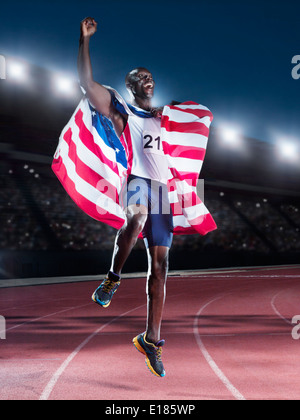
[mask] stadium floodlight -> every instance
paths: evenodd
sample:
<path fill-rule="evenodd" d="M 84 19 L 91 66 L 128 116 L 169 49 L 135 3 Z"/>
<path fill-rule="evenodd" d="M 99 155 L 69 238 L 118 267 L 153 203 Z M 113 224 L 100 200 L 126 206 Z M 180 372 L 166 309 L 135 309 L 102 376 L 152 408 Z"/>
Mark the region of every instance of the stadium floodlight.
<path fill-rule="evenodd" d="M 277 150 L 278 154 L 281 159 L 286 161 L 295 162 L 299 160 L 299 148 L 297 142 L 289 139 L 282 139 L 277 142 Z"/>
<path fill-rule="evenodd" d="M 224 129 L 222 134 L 223 140 L 224 140 L 228 143 L 236 142 L 238 137 L 237 132 L 233 129 L 229 128 L 225 128 L 227 129 Z"/>
<path fill-rule="evenodd" d="M 241 145 L 241 138 L 240 129 L 239 131 L 236 127 L 230 126 L 222 126 L 220 130 L 220 136 L 223 142 L 228 146 L 236 147 Z"/>
<path fill-rule="evenodd" d="M 28 70 L 27 65 L 19 61 L 18 61 L 13 60 L 8 62 L 7 71 L 7 80 L 10 80 L 20 82 L 26 82 L 28 79 Z"/>
<path fill-rule="evenodd" d="M 54 78 L 54 84 L 56 92 L 64 96 L 74 96 L 76 91 L 75 90 L 75 85 L 73 79 L 69 77 L 62 75 L 55 75 Z"/>

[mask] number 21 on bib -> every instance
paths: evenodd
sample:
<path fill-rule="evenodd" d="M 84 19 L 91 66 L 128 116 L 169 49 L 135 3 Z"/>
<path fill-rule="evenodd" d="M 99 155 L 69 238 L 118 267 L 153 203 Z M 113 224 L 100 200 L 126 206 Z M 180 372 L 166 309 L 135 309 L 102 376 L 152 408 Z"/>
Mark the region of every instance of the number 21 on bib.
<path fill-rule="evenodd" d="M 153 154 L 164 155 L 162 143 L 160 133 L 156 132 L 143 131 L 143 147 L 144 153 L 149 154 L 147 153 Z"/>

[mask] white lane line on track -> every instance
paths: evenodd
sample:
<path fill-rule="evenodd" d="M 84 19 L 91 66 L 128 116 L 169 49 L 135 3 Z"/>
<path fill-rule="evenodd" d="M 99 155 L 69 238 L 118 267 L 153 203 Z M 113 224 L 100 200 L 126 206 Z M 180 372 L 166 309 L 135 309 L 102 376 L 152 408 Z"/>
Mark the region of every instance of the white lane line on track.
<path fill-rule="evenodd" d="M 278 310 L 275 304 L 275 302 L 277 298 L 283 291 L 279 291 L 281 292 L 276 293 L 273 297 L 271 301 L 271 305 L 273 310 L 278 317 L 279 317 L 285 322 L 290 325 L 292 325 L 292 322 L 285 318 Z"/>
<path fill-rule="evenodd" d="M 35 361 L 33 362 L 46 361 L 57 361 L 62 359 L 60 358 L 23 358 L 25 359 L 20 358 L 4 359 L 0 358 L 0 363 L 3 362 L 25 362 L 30 361 L 28 362 Z"/>
<path fill-rule="evenodd" d="M 218 366 L 209 353 L 205 347 L 201 338 L 199 331 L 199 318 L 201 314 L 209 305 L 218 300 L 222 298 L 227 295 L 223 295 L 215 298 L 211 300 L 201 307 L 195 317 L 194 322 L 194 335 L 199 348 L 207 362 L 215 374 L 221 381 L 232 395 L 238 400 L 246 400 L 244 396 L 239 392 L 229 380 Z"/>
<path fill-rule="evenodd" d="M 249 337 L 280 336 L 290 336 L 290 333 L 279 333 L 273 332 L 275 333 L 238 333 L 210 334 L 201 334 L 201 337 L 215 338 L 216 337 Z M 185 332 L 177 332 L 173 331 L 168 333 L 168 336 L 179 335 L 189 335 L 189 333 Z M 104 336 L 116 336 L 120 335 L 120 332 L 106 332 L 101 334 Z M 131 335 L 134 333 L 129 331 L 127 332 L 122 332 L 122 335 Z"/>
<path fill-rule="evenodd" d="M 264 274 L 254 275 L 255 274 L 248 275 L 250 274 L 246 274 L 244 275 L 240 275 L 237 277 L 242 278 L 255 278 L 259 279 L 264 278 L 262 279 L 269 278 L 271 279 L 276 278 L 283 279 L 290 278 L 294 278 L 299 279 L 299 275 L 287 274 L 281 274 L 283 275 L 275 274 L 267 274 L 269 275 Z M 215 276 L 218 277 L 231 277 L 229 276 L 222 275 L 220 276 Z"/>
<path fill-rule="evenodd" d="M 68 366 L 71 362 L 82 349 L 85 346 L 99 333 L 105 328 L 117 320 L 128 314 L 145 306 L 144 304 L 125 312 L 111 320 L 99 328 L 93 333 L 86 338 L 65 360 L 53 375 L 52 377 L 44 389 L 39 399 L 40 400 L 48 400 L 57 382 Z"/>
<path fill-rule="evenodd" d="M 291 265 L 287 266 L 262 266 L 244 267 L 228 268 L 219 269 L 197 270 L 190 270 L 184 271 L 184 270 L 176 272 L 172 270 L 169 275 L 170 277 L 174 276 L 191 277 L 197 276 L 202 277 L 202 276 L 206 277 L 212 277 L 215 275 L 217 278 L 220 275 L 246 273 L 244 274 L 251 273 L 272 271 L 289 270 L 300 270 L 300 265 Z M 293 277 L 299 278 L 299 274 L 297 274 Z M 283 275 L 284 277 L 290 275 Z M 268 275 L 265 277 L 269 277 Z"/>
<path fill-rule="evenodd" d="M 59 302 L 63 300 L 73 300 L 71 301 L 78 300 L 86 300 L 86 298 L 61 298 L 57 299 L 49 299 L 42 301 L 36 302 L 36 300 L 31 302 L 27 300 L 28 303 L 25 305 L 20 305 L 12 307 L 2 308 L 0 308 L 0 313 L 6 312 L 12 310 L 18 310 L 26 308 L 31 308 L 35 306 L 48 305 L 52 304 L 56 302 Z"/>
<path fill-rule="evenodd" d="M 72 307 L 62 310 L 52 313 L 48 314 L 44 316 L 32 319 L 28 321 L 24 322 L 20 324 L 15 325 L 2 331 L 0 331 L 0 334 L 4 332 L 10 331 L 20 327 L 37 321 L 50 317 L 66 312 L 76 309 L 91 305 L 93 304 L 91 303 L 83 305 Z"/>

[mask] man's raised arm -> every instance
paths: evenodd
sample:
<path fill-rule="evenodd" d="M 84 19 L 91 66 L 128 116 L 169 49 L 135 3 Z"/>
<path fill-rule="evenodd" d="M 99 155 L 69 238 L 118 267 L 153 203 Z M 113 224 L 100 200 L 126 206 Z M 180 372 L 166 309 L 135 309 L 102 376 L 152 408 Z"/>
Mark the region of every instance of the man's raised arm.
<path fill-rule="evenodd" d="M 86 92 L 88 98 L 91 103 L 97 110 L 99 112 L 107 117 L 111 118 L 116 111 L 112 105 L 111 96 L 108 90 L 100 84 L 94 81 L 93 76 L 90 56 L 89 47 L 90 38 L 94 35 L 97 30 L 97 22 L 92 18 L 86 18 L 81 23 L 81 33 L 80 37 L 78 59 L 77 64 L 80 83 Z"/>

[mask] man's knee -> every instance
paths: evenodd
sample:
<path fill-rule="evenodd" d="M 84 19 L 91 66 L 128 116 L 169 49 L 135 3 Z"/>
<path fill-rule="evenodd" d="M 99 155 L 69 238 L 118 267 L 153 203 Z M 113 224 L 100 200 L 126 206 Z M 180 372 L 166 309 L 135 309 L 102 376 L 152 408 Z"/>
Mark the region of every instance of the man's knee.
<path fill-rule="evenodd" d="M 147 286 L 146 291 L 148 296 L 153 298 L 156 297 L 162 296 L 165 294 L 166 280 L 166 272 L 162 264 L 159 264 L 152 266 L 151 271 L 148 277 Z"/>
<path fill-rule="evenodd" d="M 152 259 L 151 261 L 150 272 L 150 276 L 154 278 L 163 281 L 167 280 L 166 279 L 166 274 L 168 270 L 168 255 L 164 255 L 166 256 L 157 257 Z"/>
<path fill-rule="evenodd" d="M 168 267 L 168 260 L 166 257 L 164 260 L 158 261 L 153 264 L 153 269 L 152 267 L 153 273 L 157 276 L 161 276 L 165 277 Z"/>
<path fill-rule="evenodd" d="M 133 235 L 137 236 L 140 234 L 144 227 L 146 220 L 147 216 L 143 214 L 135 214 L 133 215 L 131 214 L 127 216 L 126 229 L 126 230 L 130 231 Z"/>

